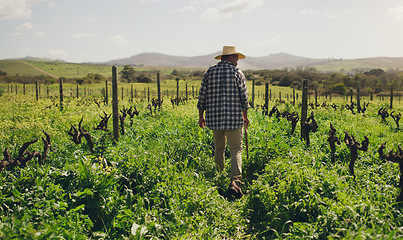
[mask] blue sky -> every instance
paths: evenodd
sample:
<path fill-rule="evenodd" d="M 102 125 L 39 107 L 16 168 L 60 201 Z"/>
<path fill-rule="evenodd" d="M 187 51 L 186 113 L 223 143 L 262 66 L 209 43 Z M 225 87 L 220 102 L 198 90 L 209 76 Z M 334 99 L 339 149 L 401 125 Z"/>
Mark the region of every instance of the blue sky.
<path fill-rule="evenodd" d="M 391 57 L 403 57 L 403 0 L 226 0 L 36 0 L 0 0 L 0 59 L 15 58 L 30 56 L 65 60 L 71 62 L 98 62 L 127 57 L 145 52 L 153 52 L 181 56 L 195 56 L 211 54 L 221 50 L 223 45 L 232 45 L 247 56 L 258 57 L 281 52 L 312 58 L 342 58 L 346 59 L 384 56 Z"/>

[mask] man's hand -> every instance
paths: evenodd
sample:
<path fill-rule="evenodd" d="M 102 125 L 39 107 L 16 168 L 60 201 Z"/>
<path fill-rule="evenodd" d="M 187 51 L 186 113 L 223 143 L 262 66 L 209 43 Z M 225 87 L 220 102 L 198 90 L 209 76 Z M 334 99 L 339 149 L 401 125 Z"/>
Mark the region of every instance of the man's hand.
<path fill-rule="evenodd" d="M 200 117 L 199 120 L 199 125 L 201 128 L 205 128 L 206 123 L 205 122 L 205 118 L 204 117 Z"/>
<path fill-rule="evenodd" d="M 243 125 L 245 129 L 248 129 L 249 121 L 250 120 L 246 117 L 245 119 L 244 117 L 244 124 Z"/>

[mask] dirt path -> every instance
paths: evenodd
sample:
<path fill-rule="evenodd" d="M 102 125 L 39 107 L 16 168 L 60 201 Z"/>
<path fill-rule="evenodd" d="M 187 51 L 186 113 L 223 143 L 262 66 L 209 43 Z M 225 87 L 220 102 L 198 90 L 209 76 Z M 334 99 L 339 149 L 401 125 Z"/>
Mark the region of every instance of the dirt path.
<path fill-rule="evenodd" d="M 22 61 L 23 63 L 39 71 L 48 75 L 57 79 L 60 78 L 56 76 L 41 69 L 36 67 L 29 63 L 24 61 Z"/>

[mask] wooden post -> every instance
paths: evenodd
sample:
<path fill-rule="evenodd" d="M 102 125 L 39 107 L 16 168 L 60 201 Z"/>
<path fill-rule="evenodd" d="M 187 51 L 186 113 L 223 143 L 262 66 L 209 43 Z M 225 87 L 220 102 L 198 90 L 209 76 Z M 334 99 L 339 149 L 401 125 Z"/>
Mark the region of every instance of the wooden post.
<path fill-rule="evenodd" d="M 360 101 L 360 83 L 358 79 L 357 80 L 357 113 L 360 113 L 361 112 Z"/>
<path fill-rule="evenodd" d="M 59 86 L 60 102 L 60 111 L 64 110 L 63 109 L 63 78 L 60 77 L 59 80 Z"/>
<path fill-rule="evenodd" d="M 119 138 L 119 118 L 118 99 L 118 93 L 117 74 L 117 68 L 118 67 L 114 66 L 112 68 L 112 100 L 113 120 L 113 135 L 115 140 L 118 140 Z"/>
<path fill-rule="evenodd" d="M 38 102 L 39 98 L 39 94 L 38 83 L 36 80 L 35 84 L 36 82 L 36 99 Z"/>
<path fill-rule="evenodd" d="M 134 97 L 133 94 L 133 85 L 131 85 L 131 101 L 132 103 L 134 99 L 132 98 Z"/>
<path fill-rule="evenodd" d="M 176 77 L 177 87 L 177 91 L 176 98 L 178 101 L 179 97 L 179 80 L 181 79 L 177 78 Z"/>
<path fill-rule="evenodd" d="M 158 71 L 157 76 L 157 90 L 158 98 L 158 102 L 161 103 L 161 94 L 160 79 L 160 74 Z"/>
<path fill-rule="evenodd" d="M 252 108 L 254 108 L 254 107 L 255 103 L 254 105 L 255 99 L 255 78 L 253 78 L 252 81 Z"/>
<path fill-rule="evenodd" d="M 265 106 L 264 104 L 265 108 L 265 115 L 268 115 L 268 106 L 269 108 L 268 104 L 269 98 L 268 100 L 269 93 L 268 95 L 269 89 L 269 84 L 270 83 L 266 82 L 265 89 Z"/>
<path fill-rule="evenodd" d="M 295 102 L 296 98 L 295 93 L 295 89 L 293 89 L 293 106 L 295 106 Z"/>
<path fill-rule="evenodd" d="M 49 99 L 49 86 L 47 86 L 47 96 Z"/>
<path fill-rule="evenodd" d="M 186 83 L 186 101 L 188 101 L 188 83 Z"/>
<path fill-rule="evenodd" d="M 393 87 L 391 88 L 390 99 L 390 109 L 392 109 L 393 105 Z"/>
<path fill-rule="evenodd" d="M 123 100 L 124 97 L 124 89 L 122 85 L 122 102 L 124 99 Z"/>
<path fill-rule="evenodd" d="M 148 92 L 147 99 L 149 103 L 150 100 L 150 87 L 148 87 Z"/>
<path fill-rule="evenodd" d="M 315 87 L 315 108 L 317 106 L 318 102 L 318 94 L 317 87 Z"/>
<path fill-rule="evenodd" d="M 351 88 L 350 93 L 350 103 L 354 102 L 353 101 L 353 91 Z"/>
<path fill-rule="evenodd" d="M 26 87 L 24 82 L 23 87 L 23 93 L 25 96 L 26 92 Z"/>
<path fill-rule="evenodd" d="M 302 125 L 303 122 L 306 122 L 307 118 L 308 100 L 308 84 L 307 80 L 303 80 L 302 98 L 302 102 L 301 117 L 301 121 L 300 119 L 301 125 L 301 139 L 305 139 L 305 137 L 306 131 L 305 133 L 304 128 Z"/>
<path fill-rule="evenodd" d="M 281 103 L 281 95 L 282 95 L 280 91 L 279 93 L 279 100 Z"/>
<path fill-rule="evenodd" d="M 107 105 L 108 105 L 108 83 L 109 82 L 105 81 L 105 90 L 104 95 L 105 93 L 104 98 L 104 104 Z"/>

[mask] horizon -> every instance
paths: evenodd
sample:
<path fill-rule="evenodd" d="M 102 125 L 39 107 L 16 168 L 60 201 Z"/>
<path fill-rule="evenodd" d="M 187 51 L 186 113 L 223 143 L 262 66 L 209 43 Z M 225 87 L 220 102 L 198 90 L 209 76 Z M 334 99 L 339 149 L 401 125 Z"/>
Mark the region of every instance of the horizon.
<path fill-rule="evenodd" d="M 28 56 L 21 57 L 15 58 L 0 59 L 1 60 L 17 60 L 30 58 L 42 60 L 58 61 L 62 62 L 80 64 L 93 64 L 106 63 L 111 61 L 115 61 L 125 59 L 129 59 L 129 58 L 144 54 L 161 54 L 166 56 L 179 57 L 187 58 L 208 56 L 216 54 L 219 52 L 207 54 L 194 56 L 184 56 L 167 54 L 155 52 L 143 52 L 141 53 L 136 54 L 126 57 L 122 57 L 105 61 L 99 62 L 101 61 L 81 62 L 74 62 L 68 61 L 64 59 L 54 59 L 46 57 Z M 259 58 L 268 57 L 272 55 L 275 55 L 286 54 L 291 56 L 304 58 L 316 60 L 324 60 L 328 59 L 339 60 L 358 60 L 362 59 L 381 58 L 403 58 L 403 57 L 396 56 L 398 57 L 380 56 L 361 58 L 313 58 L 304 56 L 300 56 L 284 52 L 281 52 L 277 53 L 271 53 L 263 56 L 259 56 L 257 57 L 245 55 L 247 59 L 248 58 Z"/>
<path fill-rule="evenodd" d="M 282 53 L 316 59 L 354 59 L 384 57 L 403 57 L 403 32 L 397 30 L 403 28 L 403 3 L 399 0 L 382 1 L 368 0 L 325 2 L 315 0 L 280 2 L 272 0 L 197 0 L 193 1 L 175 0 L 93 1 L 20 0 L 16 1 L 0 0 L 0 27 L 2 31 L 2 43 L 0 47 L 0 59 L 22 58 L 26 56 L 54 59 L 77 63 L 92 62 L 102 62 L 129 57 L 144 53 L 157 53 L 174 56 L 188 57 L 209 55 L 221 51 L 223 45 L 232 45 L 247 56 L 256 58 L 274 54 Z"/>

